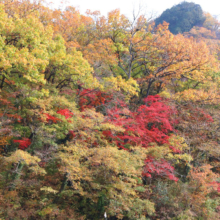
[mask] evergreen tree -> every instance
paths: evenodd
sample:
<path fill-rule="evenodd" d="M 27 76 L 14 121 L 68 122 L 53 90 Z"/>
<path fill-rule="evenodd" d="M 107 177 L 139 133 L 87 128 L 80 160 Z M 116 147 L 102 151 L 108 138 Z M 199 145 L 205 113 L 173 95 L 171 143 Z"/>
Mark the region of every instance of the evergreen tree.
<path fill-rule="evenodd" d="M 195 26 L 202 26 L 205 20 L 201 6 L 197 4 L 190 2 L 184 2 L 186 1 L 174 6 L 170 9 L 165 10 L 160 17 L 158 17 L 155 21 L 156 26 L 159 24 L 163 23 L 165 21 L 169 23 L 169 30 L 174 34 L 182 33 L 190 31 L 190 29 L 194 27 Z"/>

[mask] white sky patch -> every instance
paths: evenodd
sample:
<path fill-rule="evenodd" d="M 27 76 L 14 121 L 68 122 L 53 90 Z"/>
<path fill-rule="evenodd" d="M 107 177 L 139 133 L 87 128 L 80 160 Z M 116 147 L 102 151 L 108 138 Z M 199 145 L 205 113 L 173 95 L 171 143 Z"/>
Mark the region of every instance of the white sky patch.
<path fill-rule="evenodd" d="M 154 17 L 158 16 L 165 10 L 172 7 L 174 5 L 178 4 L 182 2 L 182 0 L 126 0 L 107 0 L 109 1 L 103 0 L 63 0 L 63 4 L 64 3 L 62 7 L 65 5 L 70 5 L 78 8 L 83 15 L 85 13 L 87 9 L 91 9 L 89 10 L 93 11 L 97 10 L 100 11 L 102 15 L 107 15 L 108 12 L 115 9 L 119 8 L 121 11 L 121 13 L 125 14 L 127 17 L 132 18 L 132 15 L 133 9 L 137 10 L 140 4 L 142 6 L 143 10 L 147 15 L 147 16 L 151 16 L 153 13 Z M 220 21 L 220 0 L 196 0 L 192 1 L 187 1 L 189 2 L 193 2 L 200 5 L 202 7 L 203 11 L 208 12 L 214 16 L 216 16 Z M 53 2 L 53 7 L 58 8 L 61 4 L 60 5 L 61 0 L 46 0 L 49 2 Z"/>

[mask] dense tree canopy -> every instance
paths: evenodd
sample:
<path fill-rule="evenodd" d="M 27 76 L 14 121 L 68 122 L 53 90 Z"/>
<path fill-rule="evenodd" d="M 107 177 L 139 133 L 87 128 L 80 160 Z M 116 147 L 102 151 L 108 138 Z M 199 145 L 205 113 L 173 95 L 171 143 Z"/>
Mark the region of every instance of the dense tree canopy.
<path fill-rule="evenodd" d="M 220 82 L 218 54 L 219 50 L 218 43 L 212 44 L 199 35 L 194 38 L 179 34 L 174 36 L 169 30 L 166 21 L 154 28 L 142 14 L 131 21 L 118 10 L 110 11 L 106 17 L 97 12 L 88 11 L 84 16 L 75 7 L 67 7 L 65 11 L 48 8 L 39 1 L 19 0 L 7 0 L 0 3 L 0 185 L 0 219 L 30 220 L 37 219 L 56 219 L 65 220 L 102 219 L 106 211 L 109 220 L 147 220 L 166 219 L 181 220 L 185 219 L 200 220 L 219 219 L 220 209 L 220 151 L 219 114 Z M 207 14 L 205 23 L 208 30 L 217 31 L 214 20 Z"/>
<path fill-rule="evenodd" d="M 170 9 L 165 10 L 155 21 L 156 25 L 161 24 L 165 21 L 169 23 L 169 30 L 174 34 L 182 33 L 190 31 L 194 26 L 202 26 L 205 20 L 201 6 L 192 2 L 187 2 L 183 1 L 183 2 L 179 4 L 174 6 Z"/>

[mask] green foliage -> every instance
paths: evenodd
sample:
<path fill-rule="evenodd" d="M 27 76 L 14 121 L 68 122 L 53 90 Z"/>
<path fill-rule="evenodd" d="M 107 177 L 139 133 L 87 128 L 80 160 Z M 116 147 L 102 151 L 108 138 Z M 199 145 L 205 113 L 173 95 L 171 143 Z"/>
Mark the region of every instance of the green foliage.
<path fill-rule="evenodd" d="M 169 25 L 169 30 L 174 34 L 182 33 L 190 31 L 194 26 L 200 26 L 204 23 L 205 19 L 201 6 L 192 2 L 184 2 L 186 1 L 174 6 L 170 9 L 168 9 L 162 13 L 160 17 L 158 17 L 155 21 L 156 27 L 158 24 L 162 24 L 165 20 Z"/>

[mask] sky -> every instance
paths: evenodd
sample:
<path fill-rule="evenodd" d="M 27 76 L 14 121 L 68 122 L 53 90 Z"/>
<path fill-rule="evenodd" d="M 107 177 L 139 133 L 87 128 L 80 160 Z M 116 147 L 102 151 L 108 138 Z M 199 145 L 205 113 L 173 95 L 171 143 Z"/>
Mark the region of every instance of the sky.
<path fill-rule="evenodd" d="M 92 11 L 98 10 L 100 11 L 102 15 L 107 15 L 108 12 L 117 8 L 118 8 L 122 11 L 120 12 L 124 14 L 128 17 L 132 18 L 132 14 L 134 8 L 137 12 L 137 10 L 141 4 L 143 11 L 148 16 L 149 16 L 153 15 L 154 17 L 158 16 L 165 10 L 172 7 L 174 5 L 178 4 L 184 0 L 127 0 L 73 0 L 65 0 L 63 1 L 66 5 L 70 5 L 78 8 L 83 15 L 88 8 Z M 220 19 L 220 0 L 195 0 L 193 1 L 187 1 L 189 2 L 193 2 L 200 5 L 202 7 L 203 11 L 208 12 L 213 15 L 217 17 L 219 21 Z M 60 5 L 61 0 L 52 0 L 53 3 L 56 8 Z M 51 3 L 51 0 L 47 0 L 50 1 Z"/>

